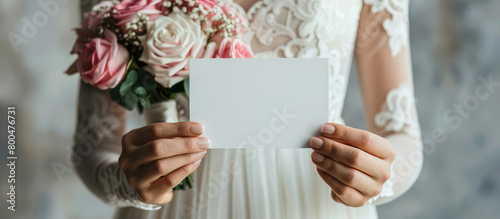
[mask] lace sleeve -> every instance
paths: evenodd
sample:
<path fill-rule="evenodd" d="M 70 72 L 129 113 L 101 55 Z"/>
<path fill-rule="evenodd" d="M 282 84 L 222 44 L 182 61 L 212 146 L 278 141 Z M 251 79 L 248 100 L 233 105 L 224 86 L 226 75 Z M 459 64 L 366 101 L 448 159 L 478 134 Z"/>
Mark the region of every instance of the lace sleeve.
<path fill-rule="evenodd" d="M 420 137 L 420 129 L 416 112 L 409 45 L 408 9 L 410 0 L 365 0 L 361 12 L 356 41 L 355 55 L 359 81 L 369 130 L 388 139 L 396 149 L 397 156 L 391 167 L 392 171 L 391 177 L 386 183 L 381 193 L 367 203 L 379 204 L 389 202 L 402 194 L 410 188 L 416 180 L 420 172 L 422 164 L 422 145 Z"/>
<path fill-rule="evenodd" d="M 75 169 L 78 174 L 86 186 L 97 196 L 106 203 L 119 207 L 125 207 L 132 206 L 147 210 L 152 210 L 159 209 L 159 206 L 147 204 L 140 202 L 136 193 L 129 185 L 123 172 L 118 166 L 118 158 L 121 152 L 121 138 L 124 132 L 127 111 L 115 103 L 110 100 L 108 92 L 99 90 L 81 81 L 78 104 L 78 112 L 77 125 L 75 135 L 75 144 L 72 156 Z"/>

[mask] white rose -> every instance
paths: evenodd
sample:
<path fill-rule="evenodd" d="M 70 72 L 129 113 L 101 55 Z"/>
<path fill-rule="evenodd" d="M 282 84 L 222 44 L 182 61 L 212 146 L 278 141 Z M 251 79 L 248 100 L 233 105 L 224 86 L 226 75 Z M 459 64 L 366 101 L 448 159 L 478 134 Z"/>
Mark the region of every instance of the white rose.
<path fill-rule="evenodd" d="M 155 80 L 163 86 L 168 88 L 188 77 L 189 73 L 189 58 L 193 58 L 198 57 L 200 53 L 203 53 L 203 45 L 205 44 L 206 38 L 202 31 L 199 23 L 195 22 L 186 14 L 179 12 L 175 12 L 165 16 L 160 16 L 153 22 L 148 22 L 147 34 L 139 37 L 144 49 L 142 54 L 139 60 L 148 64 L 150 70 L 155 76 Z"/>

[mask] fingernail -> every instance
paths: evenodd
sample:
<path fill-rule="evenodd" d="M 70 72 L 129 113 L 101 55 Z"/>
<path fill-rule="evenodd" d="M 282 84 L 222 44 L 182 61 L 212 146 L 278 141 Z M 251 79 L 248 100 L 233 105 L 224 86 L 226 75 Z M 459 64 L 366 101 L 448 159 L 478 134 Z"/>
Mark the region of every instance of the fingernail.
<path fill-rule="evenodd" d="M 201 149 L 205 149 L 209 147 L 210 143 L 210 141 L 209 140 L 204 138 L 205 139 L 199 139 L 197 143 L 198 147 Z"/>
<path fill-rule="evenodd" d="M 310 141 L 310 145 L 315 148 L 317 149 L 321 149 L 321 148 L 323 145 L 323 140 L 320 138 L 316 137 L 312 137 Z"/>
<path fill-rule="evenodd" d="M 198 160 L 192 164 L 195 166 L 198 166 L 201 162 L 201 158 L 200 160 Z"/>
<path fill-rule="evenodd" d="M 328 135 L 332 135 L 335 131 L 335 127 L 331 125 L 326 124 L 321 127 L 321 132 Z"/>
<path fill-rule="evenodd" d="M 195 157 L 201 157 L 206 154 L 207 151 L 202 151 L 204 152 L 199 152 L 195 154 Z"/>
<path fill-rule="evenodd" d="M 200 124 L 192 124 L 189 129 L 189 131 L 193 134 L 202 134 L 204 130 L 202 125 Z"/>
<path fill-rule="evenodd" d="M 320 154 L 315 151 L 313 151 L 311 155 L 312 159 L 317 162 L 322 162 L 324 160 L 324 156 Z"/>

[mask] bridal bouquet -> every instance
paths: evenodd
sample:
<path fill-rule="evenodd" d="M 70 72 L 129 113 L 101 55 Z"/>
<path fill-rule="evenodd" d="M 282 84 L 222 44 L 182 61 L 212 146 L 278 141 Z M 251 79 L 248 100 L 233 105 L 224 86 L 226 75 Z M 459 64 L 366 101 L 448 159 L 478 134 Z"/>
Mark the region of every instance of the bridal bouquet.
<path fill-rule="evenodd" d="M 189 96 L 189 58 L 252 58 L 254 53 L 238 37 L 247 31 L 248 21 L 235 10 L 227 5 L 214 0 L 124 0 L 120 2 L 112 1 L 103 1 L 93 7 L 92 11 L 84 15 L 84 20 L 76 30 L 77 38 L 71 53 L 79 56 L 67 71 L 68 74 L 79 73 L 83 81 L 101 90 L 109 90 L 111 99 L 130 111 L 137 105 L 140 111 L 144 108 L 149 108 L 150 104 L 176 98 L 176 94 L 185 92 Z M 173 190 L 184 189 L 185 184 L 191 187 L 191 180 L 189 177 Z"/>
<path fill-rule="evenodd" d="M 76 30 L 78 36 L 71 53 L 77 54 L 78 58 L 68 70 L 68 74 L 79 72 L 82 80 L 101 90 L 110 90 L 110 94 L 113 101 L 130 110 L 136 106 L 148 108 L 152 103 L 174 98 L 177 93 L 186 92 L 188 84 L 190 58 L 252 58 L 254 53 L 237 37 L 242 33 L 246 32 L 248 22 L 233 9 L 227 5 L 218 2 L 214 0 L 124 0 L 120 2 L 110 1 L 104 1 L 93 7 L 92 11 L 84 15 L 84 21 Z"/>

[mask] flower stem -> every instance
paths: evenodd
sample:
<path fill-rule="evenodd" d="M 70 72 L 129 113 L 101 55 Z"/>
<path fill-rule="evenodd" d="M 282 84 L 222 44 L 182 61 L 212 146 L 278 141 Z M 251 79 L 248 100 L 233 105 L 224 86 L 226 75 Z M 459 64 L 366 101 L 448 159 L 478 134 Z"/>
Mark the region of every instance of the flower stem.
<path fill-rule="evenodd" d="M 187 189 L 186 186 L 190 189 L 192 188 L 193 182 L 191 175 L 190 175 L 184 179 L 182 179 L 184 180 L 172 189 L 174 191 L 182 190 L 186 190 Z"/>

